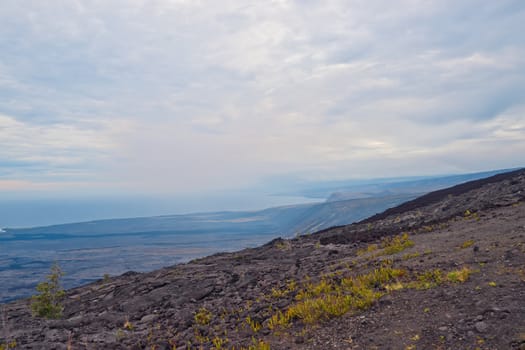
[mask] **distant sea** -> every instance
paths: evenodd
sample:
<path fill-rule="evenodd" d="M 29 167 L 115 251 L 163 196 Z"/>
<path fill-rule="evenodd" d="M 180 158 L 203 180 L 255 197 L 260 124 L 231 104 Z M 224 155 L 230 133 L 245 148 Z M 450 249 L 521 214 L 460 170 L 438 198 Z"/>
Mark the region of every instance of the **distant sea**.
<path fill-rule="evenodd" d="M 299 196 L 287 196 L 248 192 L 231 192 L 203 195 L 168 197 L 152 197 L 140 196 L 61 198 L 18 198 L 0 197 L 0 228 L 16 228 L 42 226 L 105 219 L 140 217 L 219 211 L 258 210 L 273 207 L 286 205 L 319 202 L 325 199 Z"/>
<path fill-rule="evenodd" d="M 96 238 L 53 234 L 32 235 L 12 234 L 0 229 L 0 304 L 34 294 L 36 285 L 45 278 L 53 262 L 57 262 L 64 270 L 63 287 L 70 288 L 100 279 L 106 274 L 114 276 L 129 271 L 145 272 L 180 263 L 219 252 L 234 251 L 263 244 L 276 237 L 275 232 L 222 232 L 214 230 L 207 232 L 191 233 L 171 232 L 97 235 Z M 15 226 L 22 227 L 105 218 L 143 216 L 165 214 L 178 214 L 177 206 L 167 207 L 168 201 L 160 201 L 148 208 L 149 202 L 133 203 L 116 200 L 97 202 L 85 201 L 42 201 L 17 201 L 13 206 L 13 201 L 2 201 L 0 205 L 1 221 L 13 224 L 2 227 Z M 267 202 L 250 203 L 246 201 L 243 209 L 257 209 L 277 205 L 312 202 L 312 199 L 292 197 L 266 198 Z M 211 210 L 217 209 L 216 205 L 226 203 L 217 201 L 200 208 Z M 23 216 L 33 215 L 36 217 L 23 222 Z M 236 209 L 235 205 L 232 201 L 228 207 Z M 102 214 L 100 208 L 107 209 Z M 62 208 L 62 214 L 56 212 Z M 15 213 L 18 209 L 23 212 Z"/>
<path fill-rule="evenodd" d="M 118 275 L 130 270 L 141 272 L 149 271 L 219 252 L 239 250 L 248 247 L 255 247 L 272 239 L 276 235 L 244 233 L 208 232 L 210 233 L 186 234 L 154 233 L 116 236 L 111 235 L 94 238 L 71 237 L 66 239 L 60 236 L 48 235 L 29 240 L 21 238 L 10 237 L 4 233 L 0 233 L 0 304 L 17 298 L 29 296 L 34 293 L 36 284 L 44 279 L 54 261 L 62 267 L 66 274 L 63 279 L 65 288 L 75 287 L 102 278 L 104 274 Z"/>

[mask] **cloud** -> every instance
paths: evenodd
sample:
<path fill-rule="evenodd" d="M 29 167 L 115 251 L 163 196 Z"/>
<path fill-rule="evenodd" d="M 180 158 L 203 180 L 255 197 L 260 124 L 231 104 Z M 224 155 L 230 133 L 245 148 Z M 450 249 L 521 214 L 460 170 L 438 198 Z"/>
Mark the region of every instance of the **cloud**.
<path fill-rule="evenodd" d="M 393 4 L 388 1 L 291 1 L 251 2 L 231 0 L 222 2 L 186 1 L 116 1 L 93 2 L 62 0 L 30 4 L 7 0 L 0 15 L 0 155 L 2 181 L 41 181 L 72 183 L 112 184 L 135 191 L 184 191 L 251 185 L 263 177 L 291 173 L 332 178 L 468 171 L 521 165 L 524 145 L 525 57 L 525 7 L 520 0 L 507 0 L 481 4 L 476 1 L 403 0 Z"/>
<path fill-rule="evenodd" d="M 99 168 L 110 162 L 112 153 L 118 146 L 114 141 L 115 135 L 125 132 L 128 124 L 124 121 L 113 120 L 110 124 L 99 121 L 82 121 L 78 120 L 73 124 L 60 123 L 43 125 L 20 121 L 11 116 L 0 115 L 0 132 L 2 143 L 0 150 L 0 164 L 2 168 L 0 176 L 5 188 L 5 184 L 26 184 L 32 182 L 37 187 L 42 188 L 41 184 L 53 182 L 62 183 L 97 180 L 96 172 Z"/>

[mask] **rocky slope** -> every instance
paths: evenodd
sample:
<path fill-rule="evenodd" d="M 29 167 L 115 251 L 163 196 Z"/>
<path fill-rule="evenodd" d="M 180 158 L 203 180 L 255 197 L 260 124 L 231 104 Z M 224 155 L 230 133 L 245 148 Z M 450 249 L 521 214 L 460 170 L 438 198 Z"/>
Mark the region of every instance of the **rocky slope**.
<path fill-rule="evenodd" d="M 278 239 L 258 248 L 231 253 L 219 254 L 145 274 L 129 273 L 68 291 L 65 299 L 63 317 L 57 321 L 31 317 L 28 299 L 4 305 L 0 344 L 11 343 L 20 349 L 277 349 L 525 349 L 525 171 L 521 170 L 431 193 L 356 224 L 334 228 L 291 240 Z"/>

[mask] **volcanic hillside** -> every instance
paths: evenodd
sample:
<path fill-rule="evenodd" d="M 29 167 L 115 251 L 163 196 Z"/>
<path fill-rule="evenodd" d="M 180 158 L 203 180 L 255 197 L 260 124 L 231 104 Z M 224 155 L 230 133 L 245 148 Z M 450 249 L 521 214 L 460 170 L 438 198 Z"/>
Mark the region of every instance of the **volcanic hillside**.
<path fill-rule="evenodd" d="M 20 300 L 3 306 L 0 342 L 6 348 L 11 345 L 21 349 L 324 349 L 525 349 L 525 169 L 433 192 L 355 224 L 330 229 L 289 240 L 278 239 L 258 248 L 215 255 L 144 274 L 131 272 L 68 291 L 63 301 L 64 308 L 61 319 L 36 318 L 31 315 L 30 300 Z"/>

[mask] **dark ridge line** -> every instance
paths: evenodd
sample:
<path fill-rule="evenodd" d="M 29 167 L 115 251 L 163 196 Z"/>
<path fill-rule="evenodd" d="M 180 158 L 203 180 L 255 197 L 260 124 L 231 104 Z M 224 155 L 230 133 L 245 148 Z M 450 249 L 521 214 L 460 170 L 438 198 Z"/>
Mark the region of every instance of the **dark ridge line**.
<path fill-rule="evenodd" d="M 382 219 L 390 215 L 398 214 L 434 203 L 434 202 L 429 201 L 425 203 L 419 203 L 415 205 L 415 208 L 405 210 L 398 212 L 392 212 L 396 209 L 405 206 L 409 203 L 415 202 L 430 195 L 442 192 L 452 191 L 457 187 L 461 187 L 473 183 L 481 183 L 483 184 L 463 190 L 463 192 L 457 192 L 454 194 L 458 195 L 465 193 L 473 189 L 478 188 L 486 184 L 502 181 L 508 177 L 513 177 L 523 171 L 525 175 L 525 168 L 519 168 L 521 169 L 514 170 L 499 174 L 493 175 L 490 177 L 470 181 L 440 190 L 433 191 L 409 201 L 403 203 L 395 207 L 387 209 L 383 212 L 375 214 L 360 221 L 357 221 L 350 224 L 332 226 L 312 233 L 312 235 L 316 235 L 331 231 L 338 229 L 343 229 L 346 227 L 356 225 L 369 223 L 378 220 Z M 449 193 L 447 193 L 440 198 L 435 199 L 435 202 L 437 202 L 445 197 L 449 195 Z M 448 220 L 446 219 L 440 219 L 435 222 L 439 223 Z M 309 236 L 307 235 L 301 235 L 301 239 Z M 387 212 L 389 212 L 386 216 L 382 216 Z"/>
<path fill-rule="evenodd" d="M 525 168 L 495 175 L 482 179 L 475 180 L 460 184 L 444 189 L 431 192 L 415 199 L 404 203 L 398 206 L 388 209 L 381 213 L 376 214 L 366 219 L 360 221 L 355 224 L 365 224 L 384 219 L 392 215 L 397 215 L 429 205 L 436 203 L 450 195 L 457 196 L 479 188 L 487 184 L 503 181 L 514 177 L 521 174 L 525 174 Z"/>
<path fill-rule="evenodd" d="M 314 235 L 321 234 L 325 232 L 331 231 L 331 230 L 343 228 L 350 225 L 352 225 L 355 223 L 350 223 L 352 224 L 343 225 L 339 225 L 333 226 L 317 231 L 312 234 Z"/>

